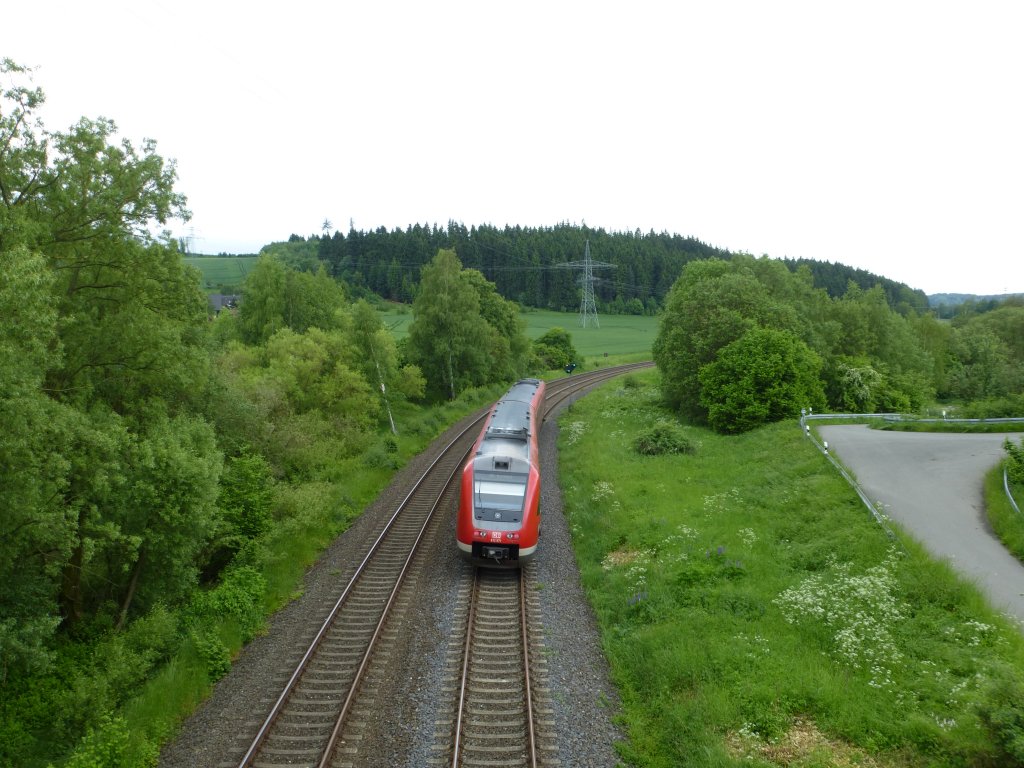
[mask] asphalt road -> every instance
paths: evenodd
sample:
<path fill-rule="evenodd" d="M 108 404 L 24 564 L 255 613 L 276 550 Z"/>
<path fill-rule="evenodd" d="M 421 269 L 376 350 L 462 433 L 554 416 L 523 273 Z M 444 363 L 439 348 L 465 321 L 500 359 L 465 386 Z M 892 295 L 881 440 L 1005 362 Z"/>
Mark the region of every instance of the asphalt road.
<path fill-rule="evenodd" d="M 938 557 L 947 560 L 987 595 L 995 608 L 1024 623 L 1024 565 L 1008 553 L 991 530 L 985 516 L 983 498 L 983 477 L 1005 454 L 1002 446 L 1007 437 L 1017 441 L 1022 434 L 953 434 L 874 431 L 863 425 L 820 426 L 817 430 L 833 454 L 852 472 L 867 497 L 884 513 Z"/>

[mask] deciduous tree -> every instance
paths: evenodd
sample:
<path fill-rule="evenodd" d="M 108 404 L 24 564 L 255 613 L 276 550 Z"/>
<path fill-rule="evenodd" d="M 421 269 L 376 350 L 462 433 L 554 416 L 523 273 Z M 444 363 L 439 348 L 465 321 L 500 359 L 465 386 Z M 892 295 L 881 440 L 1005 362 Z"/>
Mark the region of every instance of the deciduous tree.
<path fill-rule="evenodd" d="M 789 332 L 766 328 L 754 328 L 720 350 L 716 360 L 702 367 L 699 373 L 702 403 L 707 408 L 709 425 L 718 432 L 740 433 L 768 423 L 798 416 L 801 408 L 809 407 L 820 410 L 826 404 L 820 377 L 821 359 L 807 345 Z"/>
<path fill-rule="evenodd" d="M 481 314 L 479 293 L 463 275 L 461 263 L 454 251 L 441 249 L 429 266 L 424 267 L 419 291 L 413 307 L 414 319 L 409 328 L 409 355 L 425 374 L 429 393 L 451 399 L 468 386 L 478 385 L 487 382 L 489 329 Z"/>

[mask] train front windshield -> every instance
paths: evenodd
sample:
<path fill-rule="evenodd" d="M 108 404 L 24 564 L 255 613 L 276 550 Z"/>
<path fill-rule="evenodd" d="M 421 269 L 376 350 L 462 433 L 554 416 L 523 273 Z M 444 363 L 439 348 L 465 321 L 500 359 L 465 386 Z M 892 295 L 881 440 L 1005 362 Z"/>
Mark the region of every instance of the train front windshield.
<path fill-rule="evenodd" d="M 528 476 L 524 475 L 520 478 L 510 478 L 506 476 L 500 480 L 489 479 L 477 477 L 474 483 L 474 518 L 479 521 L 500 522 L 521 522 Z"/>

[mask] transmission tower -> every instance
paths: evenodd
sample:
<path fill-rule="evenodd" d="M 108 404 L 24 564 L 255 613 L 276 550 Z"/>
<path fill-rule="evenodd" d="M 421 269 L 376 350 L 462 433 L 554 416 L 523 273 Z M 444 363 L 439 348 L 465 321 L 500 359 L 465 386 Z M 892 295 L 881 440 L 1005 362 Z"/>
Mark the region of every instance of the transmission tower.
<path fill-rule="evenodd" d="M 594 295 L 594 283 L 599 279 L 594 277 L 593 272 L 594 268 L 610 268 L 616 266 L 610 263 L 598 262 L 593 262 L 591 258 L 588 238 L 585 242 L 584 260 L 580 261 L 567 262 L 557 265 L 562 268 L 583 269 L 583 275 L 579 281 L 582 287 L 582 297 L 578 323 L 585 329 L 590 323 L 595 327 L 599 327 L 599 322 Z"/>

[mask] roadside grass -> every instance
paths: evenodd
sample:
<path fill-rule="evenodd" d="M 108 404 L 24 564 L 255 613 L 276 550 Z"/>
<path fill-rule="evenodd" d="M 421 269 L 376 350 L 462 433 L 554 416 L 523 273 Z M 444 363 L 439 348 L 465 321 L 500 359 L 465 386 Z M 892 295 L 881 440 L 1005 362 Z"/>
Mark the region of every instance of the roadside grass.
<path fill-rule="evenodd" d="M 621 721 L 629 737 L 619 750 L 628 763 L 645 767 L 704 766 L 1003 766 L 1024 764 L 1019 736 L 1024 718 L 1024 638 L 1014 624 L 991 609 L 976 589 L 901 533 L 893 543 L 850 488 L 803 435 L 795 420 L 729 438 L 691 427 L 680 427 L 697 450 L 688 454 L 641 456 L 632 447 L 637 436 L 669 417 L 659 406 L 656 372 L 633 374 L 633 387 L 615 381 L 575 404 L 561 416 L 560 467 L 566 510 L 583 582 L 600 624 L 603 643 L 622 700 Z"/>
<path fill-rule="evenodd" d="M 989 522 L 997 536 L 1010 553 L 1024 563 L 1024 515 L 1014 510 L 1006 494 L 1003 477 L 1003 463 L 989 471 L 985 477 L 984 492 L 986 512 Z M 1010 489 L 1019 508 L 1024 500 L 1024 489 L 1011 483 Z"/>

